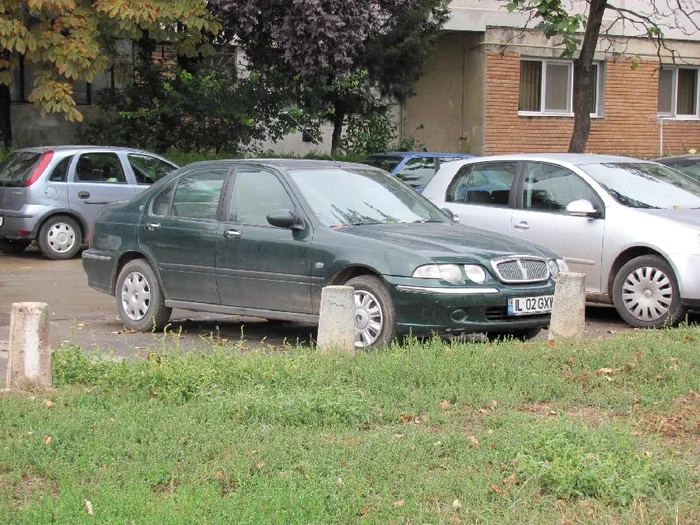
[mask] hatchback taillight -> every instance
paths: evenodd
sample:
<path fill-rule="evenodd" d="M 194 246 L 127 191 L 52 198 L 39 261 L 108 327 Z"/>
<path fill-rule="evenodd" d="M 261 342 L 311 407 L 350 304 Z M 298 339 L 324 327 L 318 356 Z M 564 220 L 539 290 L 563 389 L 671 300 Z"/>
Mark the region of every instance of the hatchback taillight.
<path fill-rule="evenodd" d="M 52 159 L 53 155 L 53 151 L 46 151 L 42 156 L 38 164 L 34 170 L 29 178 L 25 181 L 24 185 L 28 187 L 34 183 L 39 178 L 46 168 Z"/>

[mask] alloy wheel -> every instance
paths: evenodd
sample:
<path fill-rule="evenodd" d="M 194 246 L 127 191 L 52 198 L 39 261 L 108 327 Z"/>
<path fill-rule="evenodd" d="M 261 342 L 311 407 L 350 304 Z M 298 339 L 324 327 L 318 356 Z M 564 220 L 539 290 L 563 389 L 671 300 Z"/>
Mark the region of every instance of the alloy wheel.
<path fill-rule="evenodd" d="M 369 347 L 380 337 L 384 323 L 384 318 L 381 305 L 375 296 L 366 290 L 356 290 L 354 294 L 355 302 L 355 346 L 359 348 Z"/>

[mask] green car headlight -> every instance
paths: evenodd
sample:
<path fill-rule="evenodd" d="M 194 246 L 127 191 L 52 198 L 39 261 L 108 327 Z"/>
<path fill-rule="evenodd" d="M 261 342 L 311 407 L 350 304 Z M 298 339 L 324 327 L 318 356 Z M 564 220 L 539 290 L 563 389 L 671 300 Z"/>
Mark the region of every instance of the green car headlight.
<path fill-rule="evenodd" d="M 556 280 L 558 273 L 568 271 L 568 266 L 564 259 L 556 259 L 554 260 L 548 260 L 548 264 L 551 276 Z"/>
<path fill-rule="evenodd" d="M 463 272 L 458 265 L 452 264 L 430 264 L 419 267 L 413 272 L 412 277 L 416 278 L 439 279 L 444 280 L 452 284 L 463 284 L 465 281 Z"/>
<path fill-rule="evenodd" d="M 482 284 L 486 279 L 486 273 L 483 267 L 476 265 L 465 265 L 464 268 L 467 278 L 476 283 Z"/>

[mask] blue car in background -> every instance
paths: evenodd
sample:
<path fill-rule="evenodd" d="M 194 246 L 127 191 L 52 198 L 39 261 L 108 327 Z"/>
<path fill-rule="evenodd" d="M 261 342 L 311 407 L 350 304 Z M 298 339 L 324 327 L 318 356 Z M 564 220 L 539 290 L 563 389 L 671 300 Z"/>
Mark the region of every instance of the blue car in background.
<path fill-rule="evenodd" d="M 474 157 L 470 154 L 423 152 L 385 152 L 371 155 L 362 161 L 362 163 L 383 169 L 404 182 L 420 193 L 437 172 L 443 163 Z"/>

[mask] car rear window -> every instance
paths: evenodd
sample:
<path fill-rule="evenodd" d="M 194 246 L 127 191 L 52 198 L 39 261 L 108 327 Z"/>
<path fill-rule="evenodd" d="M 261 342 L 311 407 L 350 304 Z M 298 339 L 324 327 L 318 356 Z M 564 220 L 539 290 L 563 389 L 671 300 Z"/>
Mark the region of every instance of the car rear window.
<path fill-rule="evenodd" d="M 380 168 L 390 173 L 392 173 L 396 166 L 404 159 L 401 157 L 390 157 L 383 156 L 379 157 L 369 157 L 361 162 L 365 164 Z"/>
<path fill-rule="evenodd" d="M 38 152 L 30 152 L 25 151 L 21 152 L 12 152 L 0 165 L 0 186 L 11 187 L 22 187 L 30 177 L 34 168 L 41 159 L 42 154 Z"/>

